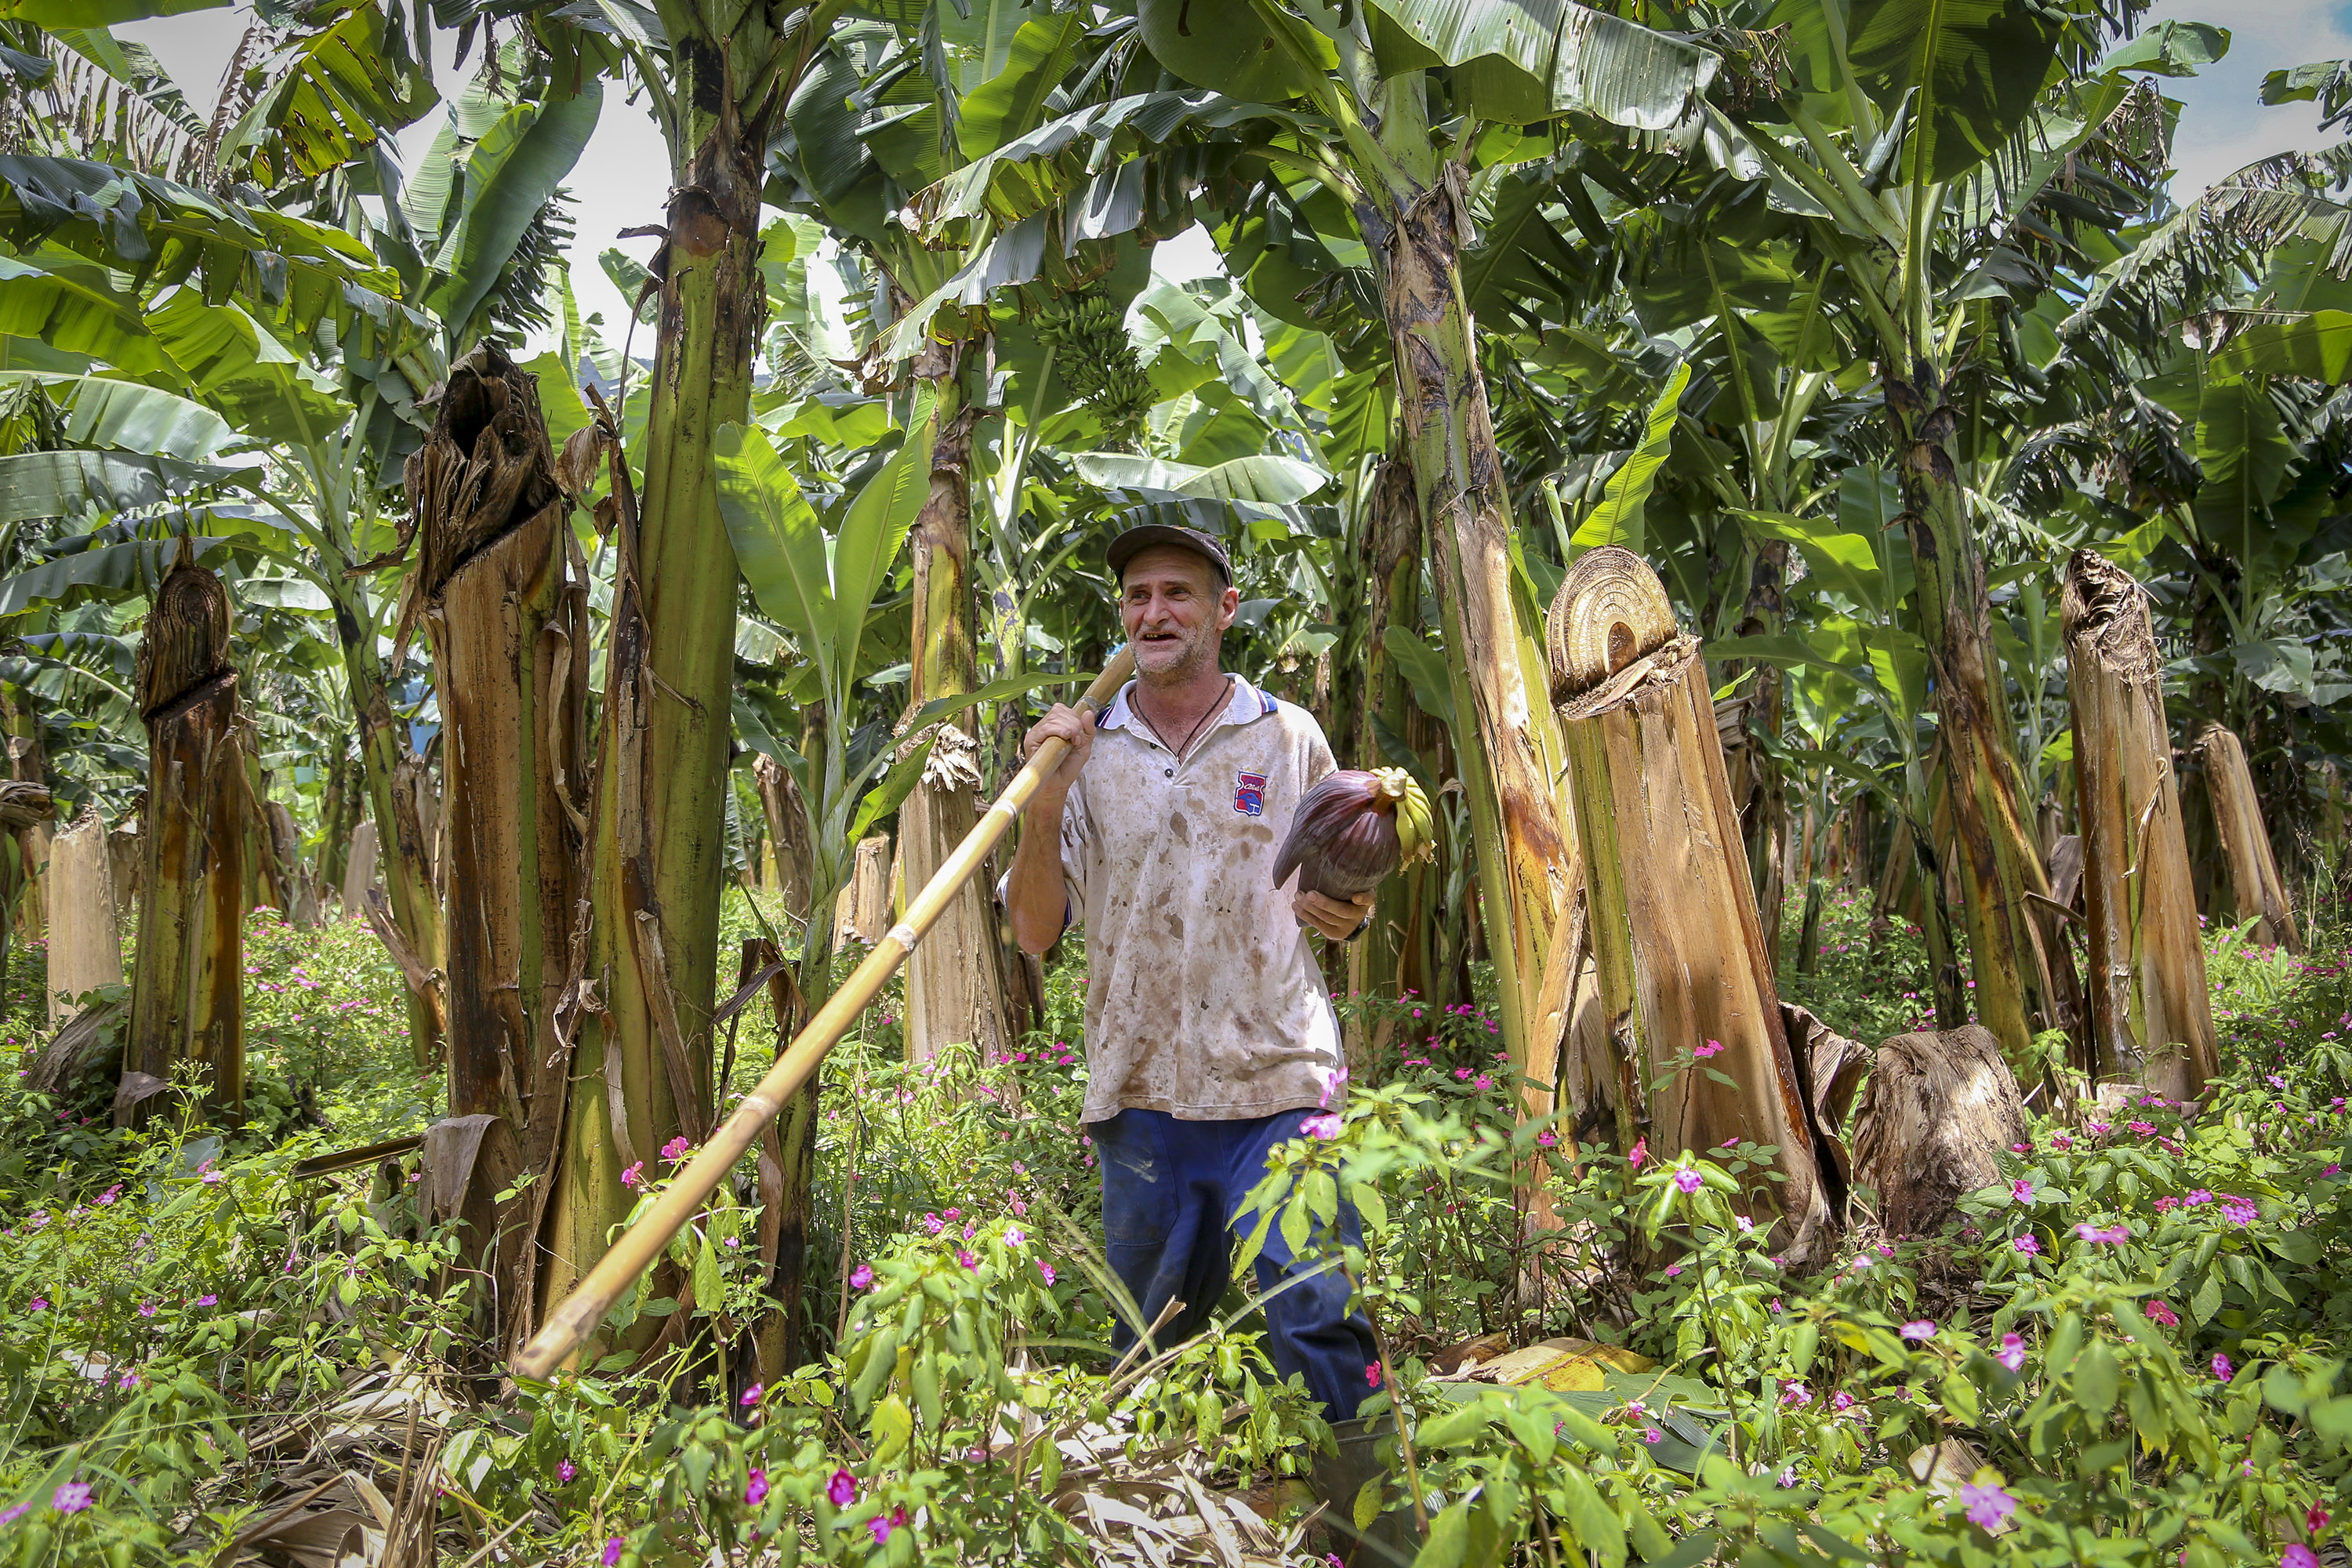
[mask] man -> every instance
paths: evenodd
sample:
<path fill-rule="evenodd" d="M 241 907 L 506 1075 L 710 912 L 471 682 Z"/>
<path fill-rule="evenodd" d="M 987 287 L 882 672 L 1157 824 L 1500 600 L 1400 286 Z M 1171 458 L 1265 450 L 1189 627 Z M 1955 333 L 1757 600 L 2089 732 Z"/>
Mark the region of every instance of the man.
<path fill-rule="evenodd" d="M 1276 846 L 1302 794 L 1336 765 L 1315 719 L 1220 668 L 1220 643 L 1240 604 L 1224 549 L 1205 533 L 1149 524 L 1121 532 L 1108 551 L 1138 676 L 1097 720 L 1058 704 L 1027 732 L 1024 754 L 1055 736 L 1071 743 L 1068 757 L 1030 800 L 1005 895 L 1014 933 L 1026 952 L 1044 952 L 1074 919 L 1085 925 L 1088 970 L 1086 1022 L 1089 1084 L 1083 1119 L 1100 1155 L 1107 1254 L 1150 1327 L 1172 1301 L 1185 1306 L 1155 1337 L 1164 1347 L 1210 1322 L 1229 1281 L 1233 1215 L 1265 1172 L 1268 1152 L 1320 1111 L 1338 1110 L 1342 1056 L 1337 1024 L 1306 931 L 1345 941 L 1368 924 L 1371 901 L 1277 889 L 1270 874 Z M 1349 1420 L 1374 1384 L 1375 1341 L 1364 1314 L 1348 1311 L 1349 1283 L 1338 1269 L 1297 1270 L 1276 1226 L 1256 1265 L 1276 1371 L 1301 1375 L 1333 1423 Z M 1137 1325 L 1119 1324 L 1114 1344 L 1131 1344 Z"/>

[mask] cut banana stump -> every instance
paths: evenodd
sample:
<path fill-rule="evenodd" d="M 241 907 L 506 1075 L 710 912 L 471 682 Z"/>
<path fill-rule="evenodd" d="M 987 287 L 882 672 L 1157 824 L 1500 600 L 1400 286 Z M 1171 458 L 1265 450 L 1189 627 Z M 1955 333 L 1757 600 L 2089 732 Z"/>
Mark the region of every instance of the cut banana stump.
<path fill-rule="evenodd" d="M 1571 1109 L 1580 1133 L 1617 1139 L 1621 1149 L 1645 1136 L 1654 1153 L 1714 1149 L 1731 1140 L 1776 1146 L 1783 1184 L 1750 1172 L 1748 1200 L 1756 1213 L 1785 1216 L 1775 1241 L 1795 1263 L 1825 1252 L 1832 1227 L 1832 1197 L 1821 1172 L 1754 900 L 1698 640 L 1681 632 L 1657 575 L 1633 552 L 1609 546 L 1586 552 L 1571 566 L 1547 619 L 1553 698 L 1562 725 L 1571 799 L 1584 853 L 1590 936 L 1614 1061 L 1568 1075 L 1591 1100 Z M 1648 1086 L 1664 1076 L 1671 1081 L 1654 1097 Z"/>

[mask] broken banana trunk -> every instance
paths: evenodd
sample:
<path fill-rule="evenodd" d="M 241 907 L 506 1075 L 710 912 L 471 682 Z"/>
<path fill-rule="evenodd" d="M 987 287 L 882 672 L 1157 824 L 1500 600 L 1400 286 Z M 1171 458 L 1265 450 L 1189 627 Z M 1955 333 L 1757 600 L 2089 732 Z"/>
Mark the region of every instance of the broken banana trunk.
<path fill-rule="evenodd" d="M 581 890 L 585 823 L 581 803 L 586 659 L 584 576 L 532 380 L 493 345 L 481 345 L 452 369 L 430 438 L 407 462 L 422 549 L 415 591 L 430 643 L 442 721 L 446 867 L 443 916 L 449 1118 L 486 1120 L 465 1135 L 426 1144 L 464 1168 L 434 1172 L 432 1204 L 473 1227 L 471 1247 L 494 1258 L 497 1353 L 518 1346 L 535 1326 L 531 1247 L 562 1120 L 568 1057 L 555 1044 L 551 1014 L 566 970 Z M 526 1171 L 541 1176 L 502 1208 L 493 1199 Z"/>
<path fill-rule="evenodd" d="M 2209 723 L 2199 739 L 2217 826 L 2228 867 L 2237 920 L 2256 919 L 2252 939 L 2260 945 L 2284 945 L 2291 954 L 2304 952 L 2302 937 L 2275 861 L 2260 802 L 2242 742 L 2235 733 L 2218 723 Z"/>
<path fill-rule="evenodd" d="M 118 1121 L 127 1121 L 144 1100 L 170 1086 L 176 1063 L 195 1062 L 208 1076 L 207 1100 L 215 1110 L 235 1116 L 241 1109 L 243 1091 L 242 925 L 247 837 L 253 819 L 238 707 L 237 679 L 230 661 L 231 607 L 226 591 L 213 573 L 178 559 L 158 590 L 139 655 L 138 693 L 150 748 L 141 913 L 123 1091 L 116 1100 Z"/>
<path fill-rule="evenodd" d="M 1763 939 L 1738 815 L 1734 810 L 1699 641 L 1680 632 L 1657 576 L 1633 552 L 1608 546 L 1583 554 L 1570 571 L 1550 612 L 1548 639 L 1585 875 L 1590 936 L 1613 1063 L 1589 1067 L 1576 1126 L 1580 1139 L 1629 1148 L 1643 1138 L 1658 1155 L 1716 1148 L 1729 1140 L 1775 1146 L 1781 1183 L 1753 1173 L 1747 1199 L 1759 1216 L 1778 1212 L 1784 1221 L 1774 1246 L 1794 1260 L 1822 1256 L 1832 1228 L 1832 1203 Z"/>
<path fill-rule="evenodd" d="M 2062 606 L 2074 735 L 2074 766 L 2083 841 L 2090 1021 L 2088 1068 L 2095 1081 L 2134 1082 L 2175 1100 L 2195 1098 L 2217 1070 L 2217 1049 L 2193 887 L 2162 700 L 2162 665 L 2153 637 L 2146 595 L 2130 574 L 2091 551 L 2077 551 L 2066 567 Z"/>

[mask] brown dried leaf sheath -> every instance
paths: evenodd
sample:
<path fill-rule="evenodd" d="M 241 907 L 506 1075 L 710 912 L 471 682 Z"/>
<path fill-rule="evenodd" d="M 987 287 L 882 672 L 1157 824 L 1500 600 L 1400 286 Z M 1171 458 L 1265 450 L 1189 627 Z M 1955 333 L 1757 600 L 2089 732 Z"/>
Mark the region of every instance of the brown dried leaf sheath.
<path fill-rule="evenodd" d="M 138 688 L 151 742 L 141 919 L 125 1070 L 169 1081 L 176 1060 L 190 1058 L 209 1069 L 211 1102 L 234 1112 L 242 1101 L 242 918 L 247 835 L 253 820 L 238 724 L 236 675 L 229 666 L 230 606 L 226 593 L 214 574 L 180 560 L 158 590 L 139 657 Z"/>
<path fill-rule="evenodd" d="M 2304 951 L 2303 939 L 2273 856 L 2260 802 L 2240 739 L 2226 728 L 2215 722 L 2205 727 L 2199 742 L 2230 874 L 2237 920 L 2259 917 L 2252 936 L 2257 943 L 2284 945 L 2291 953 Z"/>
<path fill-rule="evenodd" d="M 419 494 L 420 596 L 444 722 L 446 997 L 451 1118 L 496 1119 L 469 1143 L 443 1209 L 464 1216 L 483 1239 L 494 1233 L 502 1342 L 530 1331 L 534 1271 L 529 1247 L 546 1184 L 499 1213 L 490 1199 L 521 1171 L 546 1172 L 553 1163 L 564 1110 L 568 1055 L 558 1047 L 551 1021 L 583 885 L 581 807 L 572 795 L 585 772 L 583 736 L 587 652 L 583 593 L 572 567 L 576 550 L 531 378 L 487 344 L 454 366 L 432 437 L 410 461 L 410 473 L 436 477 Z"/>
<path fill-rule="evenodd" d="M 2091 1067 L 2095 1079 L 2137 1082 L 2172 1100 L 2194 1098 L 2217 1069 L 2216 1045 L 2189 864 L 2162 702 L 2161 670 L 2144 593 L 2129 574 L 2090 551 L 2077 551 L 2066 568 L 2062 604 L 2074 732 L 2075 775 L 2082 826 L 2082 889 L 2088 945 Z"/>

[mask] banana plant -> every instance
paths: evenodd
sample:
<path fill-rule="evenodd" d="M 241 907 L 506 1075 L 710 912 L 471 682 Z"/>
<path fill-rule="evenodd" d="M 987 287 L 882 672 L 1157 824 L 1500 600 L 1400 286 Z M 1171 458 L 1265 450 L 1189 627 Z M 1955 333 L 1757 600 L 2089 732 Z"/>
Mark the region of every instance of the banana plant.
<path fill-rule="evenodd" d="M 857 490 L 836 503 L 829 531 L 766 432 L 754 424 L 722 426 L 714 444 L 719 504 L 743 577 L 762 614 L 793 640 L 803 664 L 805 690 L 798 700 L 821 713 L 822 755 L 807 755 L 774 739 L 756 719 L 738 721 L 750 740 L 789 770 L 808 809 L 813 841 L 810 912 L 798 953 L 799 994 L 811 1012 L 831 994 L 833 909 L 849 880 L 857 842 L 874 823 L 901 807 L 929 766 L 945 723 L 980 702 L 1011 697 L 1061 676 L 1008 680 L 934 699 L 913 711 L 904 743 L 887 733 L 857 753 L 851 749 L 862 709 L 856 688 L 872 668 L 878 619 L 875 610 L 930 493 L 934 449 L 943 420 L 929 387 L 917 390 L 907 426 L 894 452 Z M 818 1086 L 812 1081 L 787 1109 L 772 1153 L 782 1171 L 770 1202 L 784 1232 L 796 1242 L 805 1234 L 814 1149 Z M 764 1364 L 795 1365 L 801 1351 L 800 1246 L 782 1246 L 772 1293 L 781 1305 L 780 1322 L 762 1331 Z"/>
<path fill-rule="evenodd" d="M 2037 1028 L 2063 1026 L 2073 1014 L 2053 938 L 2027 900 L 2048 888 L 2032 835 L 1994 635 L 1975 503 L 1977 456 L 1990 445 L 1981 363 L 1999 363 L 2049 277 L 2018 237 L 2046 237 L 2059 258 L 2074 252 L 2067 232 L 2114 232 L 2155 200 L 2162 132 L 2144 76 L 2184 69 L 2220 52 L 2215 29 L 2175 31 L 2102 58 L 2105 24 L 1993 6 L 1940 6 L 1916 0 L 1787 6 L 1793 87 L 1721 121 L 1722 160 L 1731 171 L 1762 183 L 1771 205 L 1801 219 L 1876 359 L 1918 579 L 1916 605 L 1931 661 L 1940 763 L 1961 855 L 1977 1008 L 2021 1062 Z M 2053 187 L 2061 173 L 2084 165 L 2101 172 L 2089 202 Z"/>

